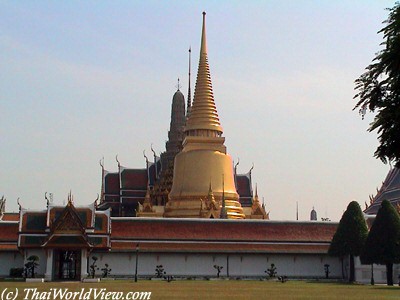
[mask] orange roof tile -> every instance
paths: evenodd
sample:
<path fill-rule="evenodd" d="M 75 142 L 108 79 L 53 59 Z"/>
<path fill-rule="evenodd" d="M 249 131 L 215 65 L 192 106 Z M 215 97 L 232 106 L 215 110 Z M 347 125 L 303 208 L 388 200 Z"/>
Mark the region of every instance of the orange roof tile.
<path fill-rule="evenodd" d="M 15 243 L 0 243 L 0 252 L 9 251 L 18 251 L 17 244 Z"/>
<path fill-rule="evenodd" d="M 15 222 L 7 222 L 1 221 L 0 224 L 0 241 L 17 241 L 18 237 L 19 224 Z"/>
<path fill-rule="evenodd" d="M 5 213 L 3 216 L 2 220 L 5 221 L 19 221 L 19 213 Z"/>
<path fill-rule="evenodd" d="M 206 220 L 184 219 L 150 219 L 138 218 L 132 219 L 112 218 L 112 239 L 158 240 L 191 240 L 214 241 L 244 241 L 297 242 L 330 242 L 336 230 L 338 224 L 333 222 L 289 222 L 241 220 Z"/>

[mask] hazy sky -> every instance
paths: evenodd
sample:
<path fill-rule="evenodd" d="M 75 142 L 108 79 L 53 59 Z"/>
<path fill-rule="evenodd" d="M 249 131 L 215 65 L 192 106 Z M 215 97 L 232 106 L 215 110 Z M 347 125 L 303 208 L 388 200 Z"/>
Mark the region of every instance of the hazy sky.
<path fill-rule="evenodd" d="M 254 161 L 253 179 L 272 219 L 295 219 L 297 201 L 301 220 L 308 220 L 313 205 L 319 216 L 339 220 L 348 203 L 355 199 L 362 205 L 383 181 L 390 167 L 373 158 L 378 135 L 366 132 L 372 115 L 363 120 L 353 108 L 354 81 L 371 61 L 380 47 L 383 35 L 377 34 L 387 16 L 385 8 L 394 6 L 394 1 L 375 0 L 343 1 L 139 1 L 0 1 L 0 195 L 7 197 L 7 211 L 17 211 L 17 197 L 24 207 L 39 209 L 45 208 L 44 192 L 52 192 L 56 203 L 62 203 L 71 189 L 77 204 L 87 204 L 94 201 L 100 191 L 101 179 L 100 159 L 104 156 L 106 169 L 116 172 L 115 154 L 125 167 L 144 168 L 143 149 L 150 155 L 150 144 L 159 153 L 165 150 L 172 98 L 179 76 L 185 96 L 187 92 L 188 47 L 192 46 L 192 91 L 197 69 L 203 10 L 207 12 L 207 34 L 210 66 L 215 98 L 228 150 L 234 160 L 240 157 L 239 173 L 247 173 Z"/>

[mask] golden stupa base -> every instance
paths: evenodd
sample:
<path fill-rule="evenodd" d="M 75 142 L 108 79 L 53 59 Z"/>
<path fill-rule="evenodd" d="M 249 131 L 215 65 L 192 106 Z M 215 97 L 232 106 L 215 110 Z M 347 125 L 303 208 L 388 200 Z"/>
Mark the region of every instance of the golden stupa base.
<path fill-rule="evenodd" d="M 230 219 L 245 219 L 245 215 L 242 208 L 240 203 L 238 201 L 234 200 L 225 200 L 225 209 L 227 213 L 227 218 Z"/>
<path fill-rule="evenodd" d="M 199 200 L 207 197 L 192 197 L 188 199 L 170 199 L 168 203 L 166 204 L 164 212 L 164 217 L 169 218 L 205 218 L 211 215 L 208 213 L 212 210 L 215 212 L 212 214 L 213 218 L 219 218 L 222 206 L 222 200 L 220 199 L 215 201 L 216 203 L 216 207 L 211 207 L 207 200 Z M 245 219 L 245 215 L 243 209 L 238 201 L 234 199 L 225 199 L 225 206 L 226 214 L 228 219 Z"/>

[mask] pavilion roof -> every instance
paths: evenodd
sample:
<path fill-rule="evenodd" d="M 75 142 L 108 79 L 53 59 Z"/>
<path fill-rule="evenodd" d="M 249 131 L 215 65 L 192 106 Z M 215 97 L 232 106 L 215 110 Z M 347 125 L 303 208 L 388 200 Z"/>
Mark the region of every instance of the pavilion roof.
<path fill-rule="evenodd" d="M 377 193 L 373 198 L 371 205 L 366 208 L 364 212 L 367 214 L 376 214 L 380 207 L 383 200 L 387 200 L 391 202 L 395 206 L 400 205 L 400 168 L 392 168 L 388 173 L 385 179 L 382 184 L 381 188 L 377 192 Z"/>

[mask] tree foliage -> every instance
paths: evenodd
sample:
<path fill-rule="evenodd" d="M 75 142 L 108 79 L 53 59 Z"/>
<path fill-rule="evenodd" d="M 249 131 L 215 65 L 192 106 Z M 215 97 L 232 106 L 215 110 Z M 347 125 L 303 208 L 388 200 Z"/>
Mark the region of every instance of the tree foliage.
<path fill-rule="evenodd" d="M 388 200 L 384 200 L 382 203 L 371 228 L 366 241 L 364 250 L 361 256 L 361 262 L 364 264 L 371 264 L 373 263 L 386 265 L 387 285 L 393 285 L 393 263 L 400 263 L 400 219 L 396 210 Z"/>
<path fill-rule="evenodd" d="M 398 214 L 394 207 L 388 200 L 384 200 L 382 203 L 371 228 L 366 241 L 364 250 L 361 256 L 361 262 L 364 264 L 369 264 L 373 263 L 387 265 L 385 264 L 400 263 L 400 219 Z"/>
<path fill-rule="evenodd" d="M 355 279 L 355 273 L 354 256 L 359 256 L 362 250 L 368 234 L 368 229 L 360 207 L 356 201 L 349 202 L 349 204 L 341 219 L 336 232 L 333 237 L 328 253 L 329 255 L 341 257 L 343 263 L 343 258 L 348 255 L 350 256 L 350 271 L 349 282 L 353 282 Z"/>
<path fill-rule="evenodd" d="M 341 219 L 336 232 L 331 243 L 328 253 L 333 256 L 343 257 L 347 255 L 351 255 L 358 256 L 361 252 L 368 234 L 367 226 L 360 207 L 356 201 L 349 202 L 349 204 Z"/>
<path fill-rule="evenodd" d="M 271 263 L 270 269 L 269 267 L 266 271 L 263 272 L 267 273 L 267 275 L 271 278 L 276 277 L 277 273 L 277 269 L 275 265 L 276 264 Z"/>
<path fill-rule="evenodd" d="M 385 163 L 393 161 L 398 168 L 400 165 L 400 3 L 397 1 L 393 8 L 389 9 L 389 15 L 387 20 L 383 22 L 386 25 L 377 33 L 383 33 L 382 50 L 378 52 L 370 65 L 366 67 L 366 71 L 355 81 L 357 93 L 354 98 L 359 100 L 354 109 L 358 108 L 363 118 L 367 111 L 376 112 L 376 115 L 368 130 L 371 131 L 377 130 L 379 142 L 379 145 L 374 155 Z"/>
<path fill-rule="evenodd" d="M 27 262 L 25 265 L 26 278 L 27 277 L 35 278 L 35 270 L 39 265 L 39 257 L 35 255 L 32 255 L 28 257 Z"/>
<path fill-rule="evenodd" d="M 96 263 L 98 259 L 98 257 L 94 256 L 92 256 L 92 263 L 89 267 L 90 271 L 90 276 L 91 274 L 92 278 L 95 278 L 96 273 L 96 269 L 98 270 Z"/>

